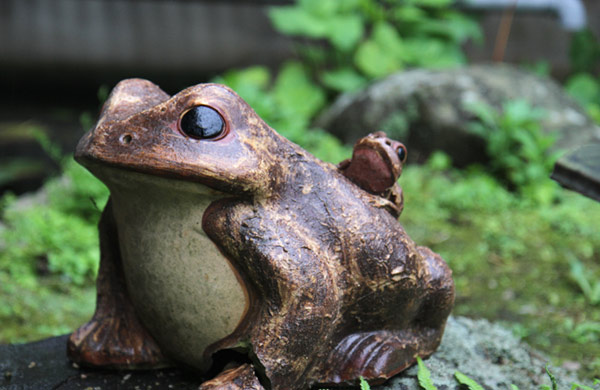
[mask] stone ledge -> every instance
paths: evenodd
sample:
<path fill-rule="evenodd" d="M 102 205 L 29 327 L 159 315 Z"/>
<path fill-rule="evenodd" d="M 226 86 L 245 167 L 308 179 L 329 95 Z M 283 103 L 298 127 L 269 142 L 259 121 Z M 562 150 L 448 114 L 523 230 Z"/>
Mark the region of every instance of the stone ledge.
<path fill-rule="evenodd" d="M 521 390 L 538 390 L 541 384 L 550 384 L 544 368 L 549 359 L 518 340 L 507 328 L 482 320 L 473 320 L 462 317 L 450 317 L 442 344 L 437 352 L 425 362 L 431 372 L 432 380 L 440 390 L 458 390 L 459 386 L 453 376 L 457 370 L 469 376 L 488 389 L 509 390 L 512 383 Z M 198 389 L 203 379 L 193 373 L 178 369 L 118 372 L 75 368 L 66 357 L 66 335 L 26 344 L 0 346 L 0 390 L 101 390 L 110 389 L 131 390 Z M 419 390 L 416 367 L 412 367 L 386 384 L 373 388 L 380 390 Z M 572 373 L 560 368 L 552 368 L 560 389 L 569 389 L 573 382 L 583 383 Z"/>

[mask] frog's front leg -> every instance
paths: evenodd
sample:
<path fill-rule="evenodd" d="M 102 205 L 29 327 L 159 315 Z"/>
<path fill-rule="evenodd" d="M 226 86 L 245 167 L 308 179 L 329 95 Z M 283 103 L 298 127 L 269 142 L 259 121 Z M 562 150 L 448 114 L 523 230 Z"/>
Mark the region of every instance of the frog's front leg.
<path fill-rule="evenodd" d="M 99 224 L 100 246 L 100 266 L 97 281 L 97 295 L 96 310 L 91 320 L 83 325 L 70 335 L 68 342 L 67 351 L 69 358 L 78 364 L 123 369 L 159 367 L 167 365 L 167 360 L 154 340 L 137 318 L 128 295 L 123 272 L 115 222 L 110 199 L 103 212 Z"/>

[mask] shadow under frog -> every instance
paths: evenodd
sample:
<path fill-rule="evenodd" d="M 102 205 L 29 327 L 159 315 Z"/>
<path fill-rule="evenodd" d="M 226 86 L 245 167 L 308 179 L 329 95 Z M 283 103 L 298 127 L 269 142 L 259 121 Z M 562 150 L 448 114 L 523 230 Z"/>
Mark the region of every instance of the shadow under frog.
<path fill-rule="evenodd" d="M 338 167 L 321 161 L 273 131 L 236 93 L 221 85 L 200 84 L 170 97 L 149 81 L 133 79 L 118 83 L 105 104 L 96 127 L 80 140 L 75 158 L 108 186 L 112 194 L 99 223 L 101 252 L 96 311 L 92 319 L 72 334 L 67 345 L 70 358 L 80 364 L 123 369 L 159 367 L 177 362 L 206 372 L 218 351 L 235 350 L 249 356 L 249 363 L 225 367 L 217 376 L 203 384 L 202 389 L 304 389 L 316 384 L 338 385 L 356 384 L 360 376 L 379 384 L 414 363 L 417 356 L 428 357 L 438 347 L 455 295 L 450 269 L 438 255 L 413 243 L 395 217 L 402 209 L 401 193 L 395 182 L 403 163 L 400 148 L 379 133 L 355 148 L 355 156 Z M 369 188 L 382 168 L 394 177 L 385 187 Z M 375 170 L 362 180 L 352 171 Z M 372 156 L 366 160 L 356 157 L 363 154 Z"/>

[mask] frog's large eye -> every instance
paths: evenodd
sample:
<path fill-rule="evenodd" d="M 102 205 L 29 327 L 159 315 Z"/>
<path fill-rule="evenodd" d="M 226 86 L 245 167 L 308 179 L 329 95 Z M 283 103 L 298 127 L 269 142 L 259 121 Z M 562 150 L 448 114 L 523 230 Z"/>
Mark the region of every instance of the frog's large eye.
<path fill-rule="evenodd" d="M 217 111 L 207 106 L 196 106 L 185 112 L 181 119 L 179 124 L 181 131 L 192 138 L 201 139 L 213 139 L 218 137 L 223 134 L 225 128 L 223 119 Z"/>
<path fill-rule="evenodd" d="M 397 153 L 399 159 L 401 163 L 404 163 L 406 161 L 407 157 L 407 150 L 405 146 L 401 144 L 398 148 Z"/>

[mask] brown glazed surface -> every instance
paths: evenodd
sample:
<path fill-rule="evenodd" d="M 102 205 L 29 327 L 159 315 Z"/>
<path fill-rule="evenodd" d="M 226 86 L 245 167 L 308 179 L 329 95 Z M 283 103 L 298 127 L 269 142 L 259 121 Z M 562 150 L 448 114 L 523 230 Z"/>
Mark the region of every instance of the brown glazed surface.
<path fill-rule="evenodd" d="M 204 83 L 190 88 L 170 97 L 149 81 L 134 79 L 121 82 L 113 91 L 94 130 L 81 139 L 75 158 L 107 183 L 113 195 L 100 224 L 102 260 L 98 281 L 98 307 L 92 320 L 72 334 L 67 348 L 72 359 L 82 364 L 122 368 L 146 367 L 177 362 L 197 367 L 210 365 L 212 355 L 221 350 L 234 349 L 249 356 L 252 364 L 230 368 L 202 386 L 206 389 L 306 389 L 315 384 L 356 384 L 360 375 L 372 383 L 381 383 L 414 363 L 417 356 L 428 357 L 438 346 L 455 297 L 450 269 L 436 253 L 413 243 L 395 217 L 402 211 L 402 193 L 396 182 L 403 166 L 397 155 L 398 144 L 378 132 L 357 142 L 352 160 L 341 163 L 339 168 L 321 161 L 269 128 L 239 96 L 224 86 Z M 146 259 L 128 259 L 123 230 L 127 221 L 114 216 L 116 186 L 104 167 L 210 187 L 214 198 L 202 215 L 201 229 L 231 267 L 244 291 L 247 306 L 240 321 L 229 335 L 212 343 L 202 353 L 201 365 L 182 356 L 162 342 L 165 331 L 156 329 L 147 313 L 129 296 L 137 296 L 135 267 L 123 268 L 122 264 L 142 264 Z M 225 120 L 224 134 L 212 139 L 201 140 L 187 137 L 178 125 L 181 115 L 197 105 L 212 107 Z M 170 279 L 159 285 L 168 293 L 173 287 Z M 152 307 L 159 317 L 171 307 Z M 215 306 L 224 308 L 240 302 L 216 302 Z M 197 262 L 208 261 L 199 252 Z"/>

